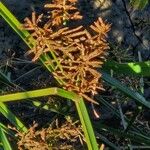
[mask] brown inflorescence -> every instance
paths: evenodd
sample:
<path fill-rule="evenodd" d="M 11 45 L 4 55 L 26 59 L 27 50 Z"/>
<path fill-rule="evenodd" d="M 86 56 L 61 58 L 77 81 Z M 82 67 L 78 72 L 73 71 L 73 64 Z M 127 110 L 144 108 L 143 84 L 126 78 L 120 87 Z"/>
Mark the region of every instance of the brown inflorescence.
<path fill-rule="evenodd" d="M 31 34 L 36 41 L 35 45 L 32 49 L 28 51 L 28 54 L 34 53 L 33 61 L 37 60 L 43 53 L 53 52 L 57 59 L 57 63 L 54 58 L 53 60 L 45 63 L 52 63 L 55 65 L 55 69 L 53 72 L 54 77 L 59 80 L 63 80 L 63 88 L 68 90 L 73 91 L 79 94 L 86 99 L 92 102 L 96 102 L 89 97 L 89 94 L 97 94 L 97 89 L 103 89 L 100 81 L 101 75 L 96 69 L 101 67 L 104 61 L 107 49 L 109 49 L 108 43 L 105 39 L 110 28 L 110 24 L 105 23 L 101 18 L 94 22 L 90 27 L 86 28 L 81 25 L 73 28 L 64 26 L 62 25 L 60 29 L 60 23 L 61 25 L 63 20 L 58 18 L 59 15 L 62 19 L 62 14 L 67 12 L 68 16 L 66 19 L 70 20 L 71 19 L 81 19 L 79 13 L 74 13 L 75 16 L 78 14 L 78 17 L 73 17 L 73 13 L 69 15 L 69 10 L 78 10 L 75 6 L 76 0 L 66 0 L 64 5 L 63 1 L 57 0 L 52 4 L 47 4 L 46 7 L 52 9 L 52 15 L 48 21 L 41 26 L 42 15 L 36 17 L 35 11 L 32 14 L 32 18 L 31 22 L 27 17 L 25 20 L 24 28 L 31 31 Z M 53 15 L 56 13 L 57 11 L 57 15 Z"/>
<path fill-rule="evenodd" d="M 73 122 L 70 118 L 69 120 L 67 119 L 64 123 L 58 126 L 57 123 L 58 122 L 57 120 L 47 128 L 37 129 L 38 125 L 37 123 L 35 124 L 31 127 L 29 129 L 26 133 L 22 133 L 13 128 L 9 127 L 12 129 L 17 132 L 16 135 L 19 139 L 18 143 L 18 150 L 40 150 L 59 149 L 77 149 L 84 145 L 85 139 L 82 130 L 81 125 L 76 121 L 77 122 Z M 56 125 L 53 124 L 56 122 Z"/>
<path fill-rule="evenodd" d="M 64 21 L 73 20 L 83 19 L 82 18 L 82 17 L 79 12 L 76 6 L 77 0 L 52 0 L 52 4 L 47 4 L 46 3 L 45 8 L 47 8 L 51 10 L 50 14 L 51 13 L 50 17 L 51 19 L 52 26 L 58 26 L 62 24 L 63 24 Z"/>

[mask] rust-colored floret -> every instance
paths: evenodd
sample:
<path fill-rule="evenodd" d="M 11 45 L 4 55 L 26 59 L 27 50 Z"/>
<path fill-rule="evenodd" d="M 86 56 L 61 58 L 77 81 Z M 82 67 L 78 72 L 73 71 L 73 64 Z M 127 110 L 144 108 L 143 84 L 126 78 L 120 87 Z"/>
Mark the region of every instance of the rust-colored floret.
<path fill-rule="evenodd" d="M 75 122 L 74 123 L 71 119 L 67 119 L 64 123 L 58 126 L 57 124 L 57 120 L 51 124 L 48 128 L 44 128 L 39 130 L 37 130 L 38 124 L 33 124 L 33 126 L 29 128 L 28 132 L 22 133 L 13 128 L 13 130 L 17 132 L 16 136 L 20 139 L 17 144 L 18 144 L 18 150 L 38 150 L 63 149 L 77 149 L 82 145 L 83 145 L 85 140 L 83 135 L 81 126 L 79 125 L 77 121 Z M 56 125 L 53 124 L 56 122 Z M 12 129 L 11 126 L 10 128 Z M 63 142 L 66 141 L 65 143 Z M 68 147 L 70 148 L 65 148 Z"/>
<path fill-rule="evenodd" d="M 49 52 L 55 54 L 57 59 L 57 63 L 54 58 L 52 61 L 48 61 L 47 63 L 52 63 L 56 66 L 53 74 L 55 78 L 63 81 L 63 88 L 68 90 L 73 91 L 79 94 L 89 101 L 96 103 L 95 101 L 90 98 L 89 94 L 97 94 L 97 89 L 103 89 L 100 81 L 101 75 L 96 69 L 102 66 L 106 54 L 106 50 L 109 49 L 108 44 L 105 39 L 107 35 L 107 33 L 110 29 L 110 25 L 106 23 L 100 18 L 96 21 L 87 29 L 84 27 L 82 25 L 74 28 L 68 27 L 64 27 L 62 17 L 67 16 L 65 19 L 69 20 L 73 18 L 73 14 L 67 14 L 71 10 L 77 10 L 74 4 L 78 1 L 74 0 L 66 0 L 65 2 L 61 0 L 56 0 L 51 4 L 47 4 L 45 7 L 52 9 L 51 19 L 52 23 L 48 20 L 44 25 L 40 25 L 42 19 L 42 15 L 36 17 L 35 13 L 32 14 L 32 22 L 27 17 L 25 20 L 24 28 L 31 31 L 33 36 L 36 40 L 35 46 L 27 53 L 34 53 L 33 61 L 37 60 L 40 56 L 44 54 Z"/>
<path fill-rule="evenodd" d="M 53 4 L 47 4 L 46 3 L 45 8 L 47 8 L 51 10 L 51 14 L 50 18 L 51 18 L 52 25 L 55 25 L 53 26 L 57 25 L 57 26 L 62 24 L 65 21 L 71 20 L 75 20 L 82 19 L 82 17 L 79 12 L 75 5 L 76 5 L 77 0 L 53 0 L 52 3 Z"/>

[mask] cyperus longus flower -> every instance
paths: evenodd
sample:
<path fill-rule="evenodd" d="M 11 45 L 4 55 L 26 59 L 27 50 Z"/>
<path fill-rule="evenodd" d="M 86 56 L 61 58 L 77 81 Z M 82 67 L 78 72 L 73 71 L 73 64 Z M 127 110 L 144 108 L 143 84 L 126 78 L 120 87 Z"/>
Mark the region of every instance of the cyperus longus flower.
<path fill-rule="evenodd" d="M 49 19 L 41 25 L 42 15 L 37 18 L 34 12 L 32 15 L 32 22 L 27 17 L 25 20 L 24 28 L 31 31 L 33 33 L 31 34 L 36 40 L 35 46 L 28 53 L 34 53 L 34 61 L 38 59 L 42 55 L 45 53 L 50 53 L 55 55 L 56 59 L 52 59 L 51 61 L 46 62 L 54 65 L 55 69 L 53 70 L 53 74 L 56 79 L 63 81 L 62 84 L 63 88 L 77 93 L 82 96 L 86 99 L 92 102 L 96 102 L 90 98 L 89 94 L 92 95 L 97 94 L 98 89 L 103 89 L 100 81 L 101 75 L 97 70 L 97 68 L 101 67 L 103 63 L 106 54 L 106 50 L 109 49 L 108 43 L 105 39 L 107 35 L 107 33 L 110 29 L 110 25 L 106 23 L 100 18 L 96 21 L 88 28 L 83 27 L 82 25 L 73 28 L 64 26 L 62 20 L 58 20 L 59 14 L 62 18 L 63 12 L 65 7 L 65 11 L 70 10 L 76 10 L 74 4 L 75 0 L 66 0 L 65 6 L 61 0 L 57 0 L 54 4 L 47 4 L 46 7 L 53 9 L 51 13 L 51 17 L 52 24 Z M 57 13 L 57 16 L 52 13 Z M 57 25 L 62 24 L 61 27 Z M 71 19 L 69 16 L 67 19 Z"/>

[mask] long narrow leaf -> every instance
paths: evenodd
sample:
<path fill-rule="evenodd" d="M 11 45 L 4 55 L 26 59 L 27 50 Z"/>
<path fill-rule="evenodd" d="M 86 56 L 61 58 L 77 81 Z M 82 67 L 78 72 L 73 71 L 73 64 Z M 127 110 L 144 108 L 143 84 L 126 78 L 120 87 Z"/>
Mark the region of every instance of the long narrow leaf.
<path fill-rule="evenodd" d="M 16 19 L 12 13 L 5 7 L 1 1 L 0 4 L 0 14 L 5 20 L 13 29 L 22 39 L 28 46 L 32 47 L 34 45 L 30 42 L 31 41 L 26 39 L 30 37 L 30 34 L 25 30 L 20 30 L 21 26 L 20 22 Z"/>
<path fill-rule="evenodd" d="M 0 139 L 2 142 L 4 150 L 12 150 L 12 149 L 8 140 L 4 132 L 0 126 Z"/>
<path fill-rule="evenodd" d="M 0 102 L 0 113 L 1 113 L 15 126 L 18 130 L 23 131 L 27 131 L 27 129 L 19 119 L 19 118 L 16 117 L 8 108 L 4 103 Z M 1 79 L 3 79 L 5 84 L 12 85 L 14 84 L 5 76 L 7 75 L 5 75 L 1 72 L 0 71 Z M 7 135 L 8 134 L 10 133 L 11 135 L 11 132 L 8 133 L 8 131 L 9 130 L 4 130 L 7 131 Z M 2 126 L 2 124 L 0 123 L 1 128 Z"/>
<path fill-rule="evenodd" d="M 105 62 L 103 66 L 103 70 L 108 71 L 113 70 L 115 73 L 120 74 L 132 75 L 141 76 L 145 76 L 149 77 L 150 75 L 150 61 L 141 62 L 137 62 L 121 63 L 121 64 L 114 61 L 108 61 L 106 62 Z"/>
<path fill-rule="evenodd" d="M 27 130 L 27 129 L 19 119 L 10 111 L 4 103 L 0 102 L 0 111 L 13 125 L 20 131 L 26 132 Z"/>
<path fill-rule="evenodd" d="M 1 95 L 0 98 L 0 102 L 4 102 L 13 101 L 26 99 L 39 97 L 51 95 L 57 95 L 61 96 L 65 98 L 72 99 L 79 99 L 80 97 L 76 94 L 74 92 L 70 92 L 59 88 L 55 88 L 55 87 L 53 88 L 48 88 L 36 90 L 24 92 L 15 93 L 13 94 Z"/>
<path fill-rule="evenodd" d="M 131 89 L 127 87 L 114 78 L 112 77 L 108 74 L 104 72 L 102 72 L 102 76 L 103 80 L 104 80 L 113 86 L 116 87 L 116 88 L 124 93 L 135 100 L 139 103 L 145 106 L 146 107 L 150 108 L 150 102 L 146 101 L 144 97 L 140 94 L 138 92 L 134 91 Z"/>
<path fill-rule="evenodd" d="M 6 134 L 11 136 L 14 137 L 15 137 L 15 133 L 3 124 L 1 123 L 0 122 L 0 127 Z"/>
<path fill-rule="evenodd" d="M 80 101 L 75 103 L 76 104 L 76 108 L 77 108 L 80 119 L 83 126 L 84 134 L 85 132 L 86 142 L 88 145 L 89 150 L 98 150 L 97 141 L 96 143 L 94 132 L 93 134 L 93 130 L 91 122 L 89 118 L 88 112 L 87 112 L 85 104 L 82 98 L 80 98 Z"/>

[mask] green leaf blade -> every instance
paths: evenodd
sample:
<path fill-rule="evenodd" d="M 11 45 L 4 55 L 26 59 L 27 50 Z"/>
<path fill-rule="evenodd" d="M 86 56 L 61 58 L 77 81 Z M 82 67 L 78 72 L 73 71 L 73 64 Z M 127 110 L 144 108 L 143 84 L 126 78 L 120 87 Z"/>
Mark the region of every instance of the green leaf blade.
<path fill-rule="evenodd" d="M 0 126 L 0 141 L 2 141 L 3 146 L 4 150 L 12 150 L 12 148 L 4 132 L 2 128 Z"/>
<path fill-rule="evenodd" d="M 81 122 L 83 126 L 84 134 L 85 132 L 86 142 L 88 146 L 88 149 L 91 150 L 98 150 L 98 146 L 96 140 L 95 135 L 93 131 L 93 129 L 88 113 L 86 109 L 86 107 L 82 98 L 81 98 L 79 102 L 75 102 L 77 110 L 78 110 L 78 112 Z"/>
<path fill-rule="evenodd" d="M 150 102 L 146 101 L 144 97 L 137 92 L 132 90 L 119 82 L 119 81 L 115 79 L 108 74 L 104 72 L 102 72 L 102 76 L 103 80 L 104 80 L 118 89 L 127 95 L 135 100 L 139 103 L 143 105 L 148 108 L 150 108 Z"/>
<path fill-rule="evenodd" d="M 106 62 L 105 62 L 102 69 L 105 71 L 110 72 L 110 70 L 113 70 L 116 74 L 120 74 L 133 75 L 138 76 L 149 77 L 150 75 L 150 61 L 140 62 L 136 62 L 122 63 L 118 63 L 114 61 L 108 61 Z"/>

